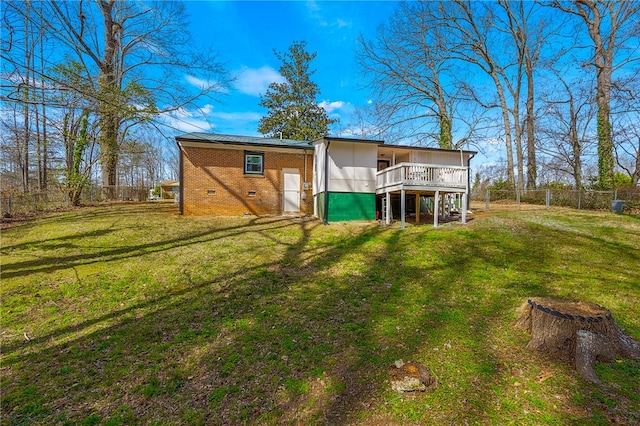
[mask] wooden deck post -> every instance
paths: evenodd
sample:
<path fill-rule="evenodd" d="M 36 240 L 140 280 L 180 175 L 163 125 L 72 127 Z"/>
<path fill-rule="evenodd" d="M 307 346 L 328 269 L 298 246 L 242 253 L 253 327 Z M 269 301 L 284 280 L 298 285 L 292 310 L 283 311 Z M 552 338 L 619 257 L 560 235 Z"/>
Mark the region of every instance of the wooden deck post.
<path fill-rule="evenodd" d="M 390 193 L 386 191 L 386 208 L 384 213 L 385 215 L 385 224 L 388 225 L 390 224 L 391 216 L 391 200 Z"/>
<path fill-rule="evenodd" d="M 434 196 L 434 213 L 433 211 L 434 217 L 433 227 L 438 227 L 439 206 L 439 192 L 437 189 Z"/>
<path fill-rule="evenodd" d="M 403 189 L 401 189 L 401 229 L 405 229 L 405 200 L 405 190 Z"/>
<path fill-rule="evenodd" d="M 419 224 L 420 222 L 420 207 L 421 209 L 420 202 L 420 193 L 417 193 L 416 196 L 416 222 L 414 223 Z"/>
<path fill-rule="evenodd" d="M 461 220 L 462 224 L 466 224 L 467 206 L 467 198 L 468 194 L 464 193 L 461 198 L 461 210 L 462 208 L 461 216 Z"/>

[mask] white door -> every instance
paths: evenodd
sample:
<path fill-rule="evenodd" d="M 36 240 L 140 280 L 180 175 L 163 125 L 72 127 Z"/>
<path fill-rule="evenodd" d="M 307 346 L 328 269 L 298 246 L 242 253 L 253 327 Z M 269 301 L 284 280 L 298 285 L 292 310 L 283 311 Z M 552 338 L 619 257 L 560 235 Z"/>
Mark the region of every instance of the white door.
<path fill-rule="evenodd" d="M 286 212 L 298 212 L 300 209 L 300 174 L 298 169 L 283 169 L 284 177 L 284 205 L 283 210 Z"/>

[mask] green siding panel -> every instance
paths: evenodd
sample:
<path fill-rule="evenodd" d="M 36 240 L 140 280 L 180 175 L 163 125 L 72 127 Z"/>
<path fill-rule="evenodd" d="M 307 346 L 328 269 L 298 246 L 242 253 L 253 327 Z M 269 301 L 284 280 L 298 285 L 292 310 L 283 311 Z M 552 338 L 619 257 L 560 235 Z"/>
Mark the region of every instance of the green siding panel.
<path fill-rule="evenodd" d="M 349 193 L 329 192 L 328 222 L 359 220 L 376 220 L 375 209 L 375 193 Z"/>

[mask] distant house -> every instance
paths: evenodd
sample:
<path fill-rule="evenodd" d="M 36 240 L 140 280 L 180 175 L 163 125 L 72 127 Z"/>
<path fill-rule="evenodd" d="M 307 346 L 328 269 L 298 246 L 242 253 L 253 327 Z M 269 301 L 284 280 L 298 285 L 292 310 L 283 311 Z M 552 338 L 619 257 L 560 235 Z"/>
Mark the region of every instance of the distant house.
<path fill-rule="evenodd" d="M 172 180 L 167 180 L 160 183 L 161 192 L 160 197 L 162 199 L 174 199 L 179 194 L 180 184 L 178 181 Z"/>
<path fill-rule="evenodd" d="M 338 221 L 383 219 L 388 223 L 393 216 L 403 221 L 412 211 L 417 221 L 425 210 L 431 210 L 435 226 L 448 207 L 456 206 L 465 222 L 469 187 L 469 162 L 476 152 L 395 145 L 376 140 L 325 137 L 312 142 L 307 141 L 202 133 L 190 133 L 176 137 L 180 153 L 180 212 L 186 215 L 313 215 L 327 222 Z"/>

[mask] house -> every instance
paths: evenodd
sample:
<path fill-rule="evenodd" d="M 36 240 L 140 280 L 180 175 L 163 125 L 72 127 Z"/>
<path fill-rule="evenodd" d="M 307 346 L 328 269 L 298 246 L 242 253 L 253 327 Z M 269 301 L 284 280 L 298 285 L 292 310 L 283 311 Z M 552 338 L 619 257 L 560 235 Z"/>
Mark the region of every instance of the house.
<path fill-rule="evenodd" d="M 176 137 L 180 153 L 180 178 L 181 184 L 180 213 L 186 215 L 281 215 L 286 214 L 313 215 L 311 184 L 313 161 L 313 145 L 308 141 L 202 133 L 189 133 Z"/>
<path fill-rule="evenodd" d="M 314 173 L 313 190 L 316 216 L 327 221 L 384 219 L 388 225 L 393 215 L 400 219 L 403 227 L 407 213 L 412 213 L 418 223 L 422 212 L 430 212 L 436 227 L 440 216 L 446 217 L 452 209 L 460 211 L 462 222 L 466 222 L 467 205 L 469 190 L 469 164 L 476 151 L 454 150 L 386 144 L 382 141 L 325 137 L 314 142 Z"/>
<path fill-rule="evenodd" d="M 161 192 L 160 197 L 162 199 L 174 199 L 179 193 L 180 182 L 173 180 L 165 180 L 160 183 Z"/>
<path fill-rule="evenodd" d="M 180 213 L 187 215 L 287 215 L 313 215 L 327 222 L 339 221 L 384 219 L 388 224 L 394 215 L 404 223 L 405 217 L 413 212 L 416 222 L 420 220 L 421 213 L 430 212 L 437 227 L 439 216 L 445 216 L 451 208 L 461 211 L 463 223 L 466 219 L 467 197 L 469 190 L 469 162 L 476 152 L 463 150 L 451 150 L 386 144 L 378 140 L 325 137 L 312 142 L 295 140 L 202 133 L 189 133 L 176 137 L 180 153 Z"/>

